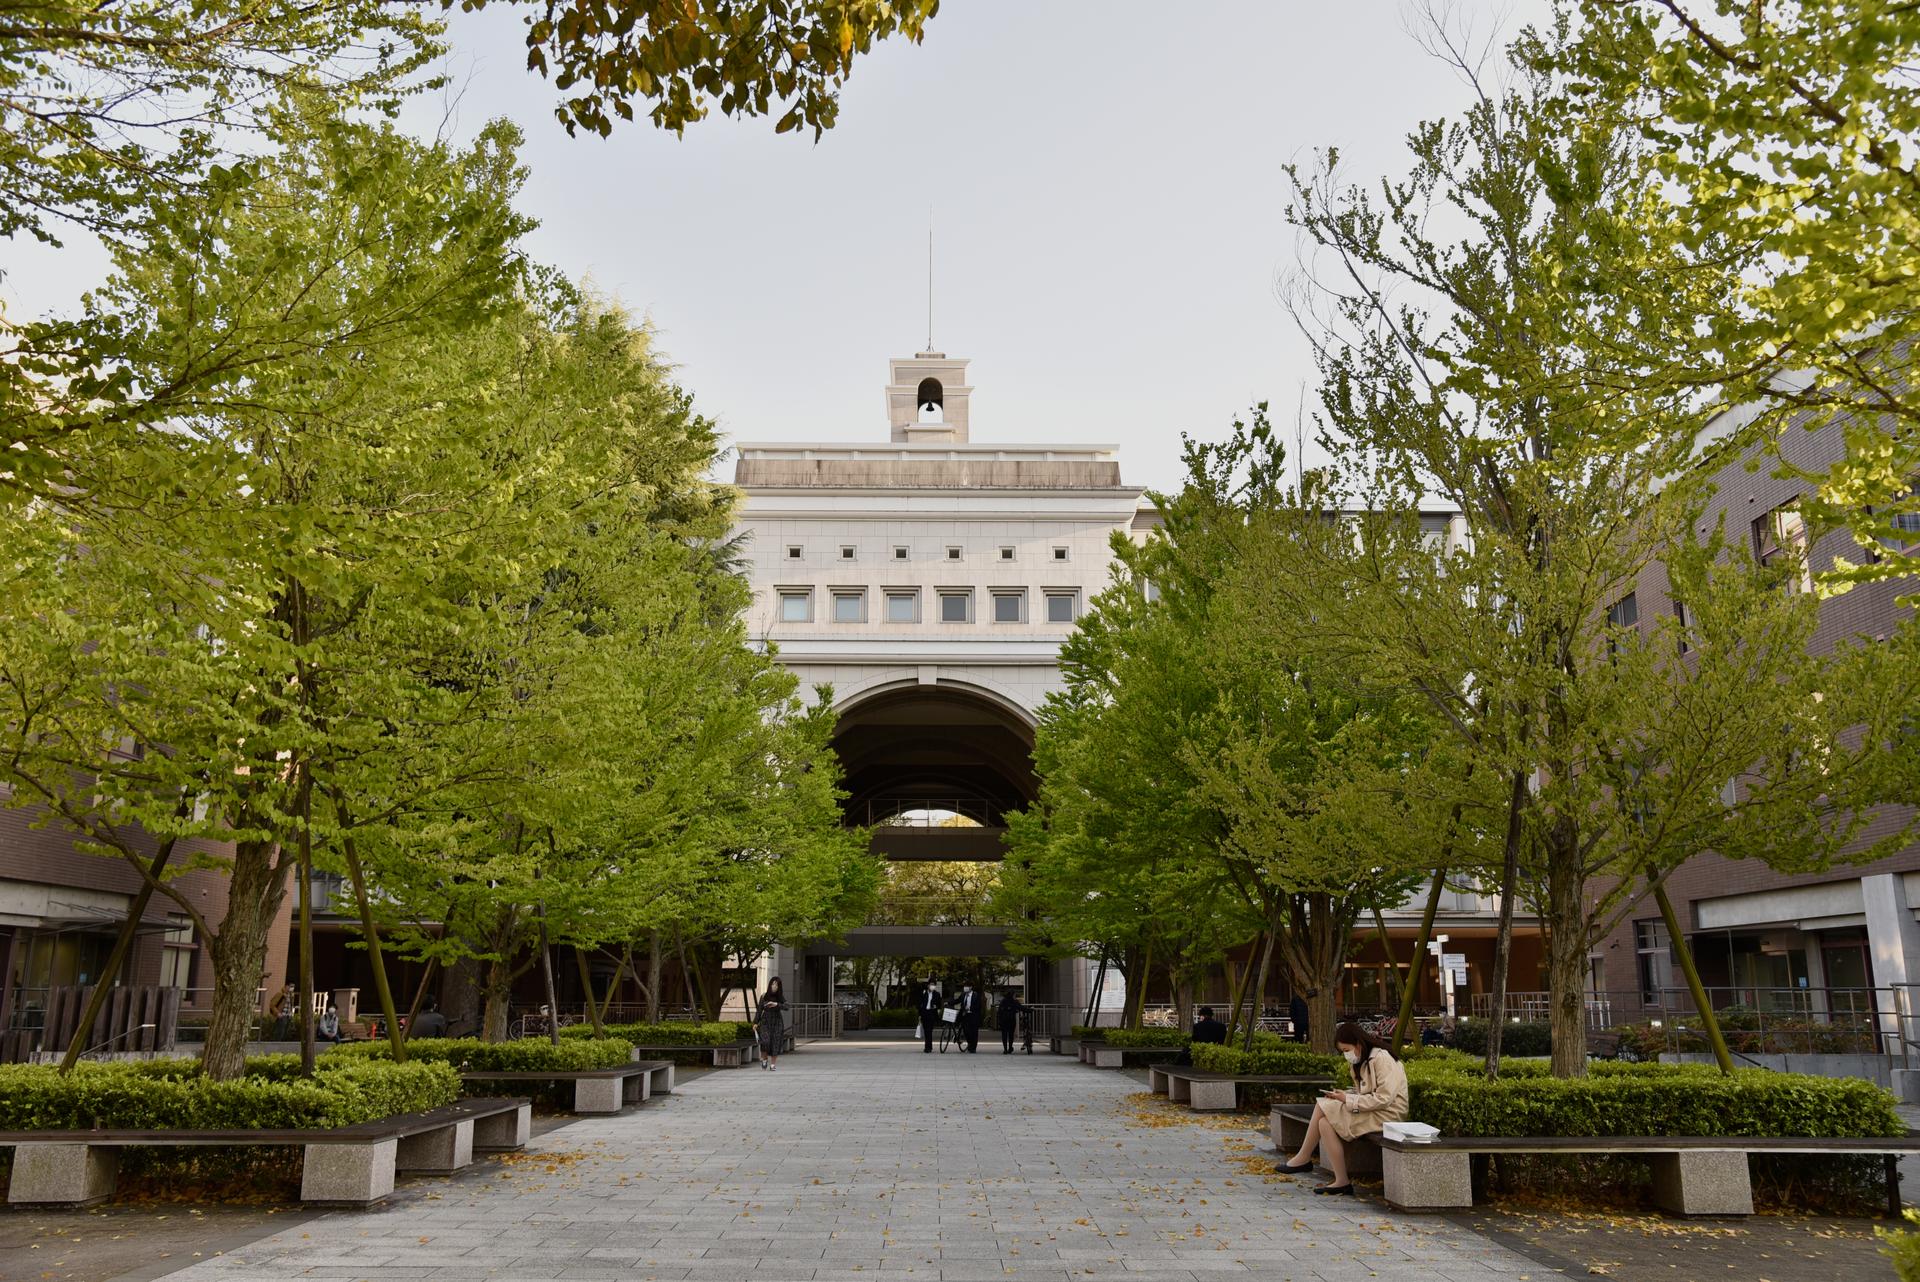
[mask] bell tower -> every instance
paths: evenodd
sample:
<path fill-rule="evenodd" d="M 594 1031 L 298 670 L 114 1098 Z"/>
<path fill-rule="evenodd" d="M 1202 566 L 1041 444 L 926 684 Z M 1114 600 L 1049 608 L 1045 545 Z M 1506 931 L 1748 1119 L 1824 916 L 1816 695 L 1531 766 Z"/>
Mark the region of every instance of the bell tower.
<path fill-rule="evenodd" d="M 968 439 L 970 385 L 966 384 L 967 359 L 948 358 L 943 352 L 922 351 L 910 358 L 897 358 L 890 360 L 890 380 L 886 394 L 893 442 L 966 443 Z"/>

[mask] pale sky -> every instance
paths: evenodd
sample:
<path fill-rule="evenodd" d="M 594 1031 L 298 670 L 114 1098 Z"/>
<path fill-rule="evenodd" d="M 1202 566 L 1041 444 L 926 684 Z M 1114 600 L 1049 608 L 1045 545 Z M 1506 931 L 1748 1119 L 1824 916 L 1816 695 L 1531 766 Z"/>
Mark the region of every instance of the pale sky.
<path fill-rule="evenodd" d="M 1312 366 L 1274 287 L 1297 261 L 1282 165 L 1332 143 L 1356 181 L 1404 168 L 1404 134 L 1422 118 L 1459 113 L 1468 90 L 1413 40 L 1401 0 L 1199 2 L 1175 6 L 1131 0 L 947 0 L 919 47 L 891 41 L 857 64 L 836 127 L 821 140 L 772 133 L 772 121 L 708 118 L 677 139 L 642 120 L 605 139 L 567 136 L 550 114 L 556 91 L 528 71 L 515 7 L 454 16 L 452 68 L 459 83 L 454 132 L 465 137 L 495 114 L 515 119 L 527 133 L 525 211 L 540 220 L 530 251 L 651 319 L 697 404 L 737 440 L 885 441 L 886 360 L 920 350 L 927 338 L 927 229 L 934 222 L 934 347 L 971 360 L 974 441 L 1116 443 L 1130 484 L 1177 486 L 1180 433 L 1217 438 L 1248 404 L 1265 398 L 1288 424 Z M 58 254 L 9 243 L 0 294 L 15 317 L 66 309 L 101 267 L 84 245 Z M 1484 33 L 1544 14 L 1544 0 L 1457 0 L 1454 13 Z M 413 127 L 436 129 L 450 105 L 438 99 L 411 112 Z"/>

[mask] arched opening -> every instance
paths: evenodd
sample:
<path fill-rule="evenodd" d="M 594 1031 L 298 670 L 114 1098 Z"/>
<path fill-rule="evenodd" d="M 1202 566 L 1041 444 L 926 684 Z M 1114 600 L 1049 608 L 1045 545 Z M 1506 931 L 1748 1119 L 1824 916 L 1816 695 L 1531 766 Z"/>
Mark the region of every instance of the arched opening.
<path fill-rule="evenodd" d="M 925 423 L 939 423 L 944 421 L 944 390 L 941 383 L 935 378 L 927 377 L 919 383 L 916 396 L 919 421 Z"/>
<path fill-rule="evenodd" d="M 962 976 L 979 987 L 1011 986 L 1029 1001 L 1046 1000 L 1056 984 L 1046 962 L 1007 954 L 1008 922 L 995 917 L 989 901 L 1003 851 L 1007 814 L 1031 803 L 1038 789 L 1033 763 L 1033 727 L 1023 710 L 988 692 L 951 684 L 902 684 L 857 695 L 840 709 L 833 744 L 843 769 L 845 822 L 870 831 L 873 851 L 889 860 L 888 883 L 874 917 L 842 938 L 803 949 L 798 976 L 807 1001 L 837 1000 L 849 1030 L 879 1036 L 931 979 L 944 990 Z"/>

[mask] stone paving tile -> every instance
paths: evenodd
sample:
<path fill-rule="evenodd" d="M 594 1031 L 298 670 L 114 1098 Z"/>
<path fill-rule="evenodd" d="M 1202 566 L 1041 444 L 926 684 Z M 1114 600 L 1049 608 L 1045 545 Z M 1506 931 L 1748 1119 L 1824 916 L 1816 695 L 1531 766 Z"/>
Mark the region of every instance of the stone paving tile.
<path fill-rule="evenodd" d="M 1228 1142 L 1254 1140 L 1258 1132 L 1207 1125 L 1142 1125 L 1137 1116 L 1138 1079 L 1049 1056 L 923 1056 L 906 1046 L 811 1046 L 771 1073 L 749 1069 L 709 1074 L 642 1108 L 613 1118 L 583 1119 L 536 1136 L 525 1155 L 484 1161 L 452 1179 L 405 1180 L 391 1202 L 370 1211 L 330 1213 L 168 1276 L 172 1282 L 278 1282 L 279 1278 L 413 1278 L 540 1282 L 604 1278 L 643 1282 L 1214 1282 L 1244 1277 L 1271 1282 L 1344 1282 L 1348 1279 L 1478 1282 L 1540 1272 L 1539 1265 L 1453 1222 L 1396 1215 L 1374 1203 L 1314 1198 L 1305 1184 L 1267 1184 L 1236 1166 Z"/>

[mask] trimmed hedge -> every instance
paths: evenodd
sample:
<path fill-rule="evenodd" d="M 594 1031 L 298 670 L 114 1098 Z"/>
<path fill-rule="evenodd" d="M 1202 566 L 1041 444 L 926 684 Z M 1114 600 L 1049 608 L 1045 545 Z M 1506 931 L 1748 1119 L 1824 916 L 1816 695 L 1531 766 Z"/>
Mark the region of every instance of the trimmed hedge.
<path fill-rule="evenodd" d="M 1551 1026 L 1546 1023 L 1520 1023 L 1508 1022 L 1502 1036 L 1502 1057 L 1511 1056 L 1526 1057 L 1551 1055 Z M 1458 1021 L 1452 1040 L 1452 1047 L 1468 1054 L 1483 1057 L 1487 1054 L 1490 1024 L 1485 1018 Z"/>
<path fill-rule="evenodd" d="M 1321 1075 L 1329 1077 L 1337 1087 L 1349 1080 L 1348 1067 L 1343 1057 L 1315 1053 L 1303 1046 L 1282 1043 L 1276 1039 L 1263 1043 L 1257 1035 L 1254 1049 L 1246 1052 L 1233 1045 L 1198 1044 L 1191 1049 L 1194 1066 L 1200 1070 L 1238 1075 Z"/>
<path fill-rule="evenodd" d="M 634 1044 L 621 1038 L 593 1039 L 563 1038 L 557 1045 L 544 1038 L 488 1043 L 475 1038 L 448 1039 L 424 1038 L 407 1041 L 408 1062 L 419 1061 L 450 1064 L 458 1072 L 579 1071 L 617 1067 L 630 1061 Z M 343 1045 L 327 1053 L 326 1060 L 391 1060 L 391 1046 L 384 1040 Z"/>
<path fill-rule="evenodd" d="M 1899 1136 L 1906 1132 L 1888 1092 L 1863 1079 L 1839 1079 L 1741 1069 L 1729 1078 L 1708 1065 L 1595 1064 L 1585 1079 L 1555 1079 L 1543 1063 L 1502 1063 L 1502 1080 L 1489 1082 L 1458 1060 L 1415 1060 L 1409 1067 L 1411 1117 L 1455 1136 L 1781 1136 L 1848 1137 Z"/>
<path fill-rule="evenodd" d="M 1104 1043 L 1110 1046 L 1129 1048 L 1161 1047 L 1176 1048 L 1188 1045 L 1191 1039 L 1190 1034 L 1179 1029 L 1154 1027 L 1135 1029 L 1111 1029 L 1104 1032 Z"/>
<path fill-rule="evenodd" d="M 245 1077 L 217 1082 L 202 1077 L 198 1060 L 178 1059 L 120 1063 L 80 1063 L 64 1078 L 53 1065 L 0 1065 L 0 1130 L 111 1129 L 286 1129 L 339 1127 L 449 1104 L 460 1098 L 460 1079 L 448 1065 L 436 1063 L 384 1063 L 366 1059 L 322 1059 L 312 1080 L 300 1077 L 297 1055 L 250 1058 Z"/>
<path fill-rule="evenodd" d="M 714 1046 L 755 1039 L 755 1032 L 753 1024 L 737 1021 L 702 1023 L 672 1021 L 651 1024 L 641 1023 L 607 1024 L 604 1029 L 609 1037 L 624 1039 L 633 1045 Z M 591 1039 L 594 1033 L 590 1025 L 573 1025 L 561 1029 L 562 1039 Z"/>
<path fill-rule="evenodd" d="M 871 1010 L 869 1020 L 869 1028 L 910 1029 L 916 1027 L 919 1018 L 917 1011 L 912 1008 L 884 1007 Z"/>

